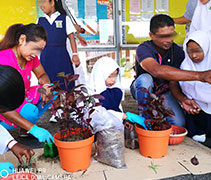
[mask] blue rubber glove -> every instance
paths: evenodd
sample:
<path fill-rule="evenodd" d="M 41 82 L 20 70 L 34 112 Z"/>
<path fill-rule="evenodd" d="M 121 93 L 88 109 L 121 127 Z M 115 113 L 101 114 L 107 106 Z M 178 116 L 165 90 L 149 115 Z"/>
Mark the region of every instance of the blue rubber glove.
<path fill-rule="evenodd" d="M 144 122 L 145 120 L 145 118 L 135 114 L 134 113 L 126 112 L 127 117 L 126 120 L 128 120 L 133 123 L 136 123 L 144 127 L 144 129 L 147 129 Z"/>
<path fill-rule="evenodd" d="M 36 137 L 39 141 L 40 142 L 44 142 L 48 141 L 46 142 L 51 143 L 51 141 L 54 142 L 53 136 L 46 130 L 35 125 L 34 125 L 30 131 L 28 132 L 31 134 Z"/>
<path fill-rule="evenodd" d="M 4 176 L 12 173 L 15 172 L 14 165 L 8 162 L 1 162 L 0 165 L 0 174 L 1 172 L 0 177 L 3 177 Z"/>

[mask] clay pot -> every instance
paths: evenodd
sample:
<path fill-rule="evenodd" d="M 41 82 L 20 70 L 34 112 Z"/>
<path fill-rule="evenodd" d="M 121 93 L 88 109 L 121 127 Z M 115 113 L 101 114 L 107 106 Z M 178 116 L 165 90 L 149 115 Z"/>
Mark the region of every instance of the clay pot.
<path fill-rule="evenodd" d="M 142 156 L 153 158 L 160 158 L 166 155 L 167 153 L 169 138 L 169 136 L 171 132 L 171 128 L 170 128 L 166 130 L 157 131 L 149 130 L 145 130 L 140 127 L 140 128 L 136 125 L 135 124 L 135 128 L 138 135 L 139 149 L 140 152 Z"/>
<path fill-rule="evenodd" d="M 63 169 L 69 172 L 76 172 L 78 171 L 87 169 L 89 167 L 91 160 L 92 142 L 93 144 L 94 139 L 94 135 L 84 140 L 81 140 L 72 142 L 68 142 L 59 140 L 60 137 L 61 139 L 61 135 L 60 133 L 56 133 L 54 136 L 55 144 L 57 146 L 60 160 L 61 165 L 62 169 Z"/>

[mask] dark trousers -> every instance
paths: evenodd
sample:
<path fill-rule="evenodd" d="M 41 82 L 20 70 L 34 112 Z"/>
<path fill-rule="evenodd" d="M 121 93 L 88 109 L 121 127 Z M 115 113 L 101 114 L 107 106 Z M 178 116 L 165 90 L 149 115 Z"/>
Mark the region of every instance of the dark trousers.
<path fill-rule="evenodd" d="M 185 115 L 186 122 L 186 126 L 188 131 L 188 136 L 193 137 L 191 136 L 198 135 L 206 134 L 207 137 L 211 137 L 211 114 L 208 114 L 201 110 L 199 114 L 192 115 L 188 114 Z"/>

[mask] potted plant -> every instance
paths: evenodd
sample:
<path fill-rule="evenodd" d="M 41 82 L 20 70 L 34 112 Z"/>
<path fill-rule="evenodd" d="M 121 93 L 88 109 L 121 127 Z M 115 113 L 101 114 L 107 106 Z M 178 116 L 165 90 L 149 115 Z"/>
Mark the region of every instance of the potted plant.
<path fill-rule="evenodd" d="M 103 99 L 103 96 L 95 94 L 96 95 L 89 95 L 87 89 L 81 84 L 77 86 L 73 87 L 71 91 L 68 91 L 68 85 L 69 83 L 78 79 L 79 75 L 74 75 L 70 76 L 69 74 L 65 75 L 63 72 L 58 74 L 58 77 L 64 78 L 65 91 L 60 86 L 62 85 L 58 82 L 55 82 L 51 87 L 51 94 L 47 96 L 49 99 L 53 99 L 53 97 L 58 95 L 60 96 L 59 100 L 54 102 L 52 105 L 52 111 L 56 118 L 59 124 L 60 128 L 60 132 L 56 133 L 54 136 L 55 145 L 57 146 L 61 165 L 63 169 L 69 172 L 75 172 L 81 170 L 87 169 L 90 165 L 91 157 L 92 144 L 94 140 L 94 136 L 89 129 L 92 128 L 90 124 L 91 119 L 90 116 L 95 110 L 95 107 L 102 104 L 96 101 L 96 99 Z M 40 92 L 45 93 L 45 89 L 41 89 Z M 60 111 L 60 113 L 57 112 Z"/>
<path fill-rule="evenodd" d="M 144 93 L 148 93 L 148 98 L 143 98 L 144 103 L 141 105 L 139 105 L 140 110 L 141 108 L 142 116 L 146 118 L 145 123 L 147 130 L 143 129 L 140 125 L 136 124 L 135 127 L 137 134 L 138 134 L 139 148 L 140 153 L 145 157 L 158 158 L 165 156 L 167 153 L 168 144 L 169 140 L 169 136 L 171 132 L 171 125 L 166 121 L 166 117 L 173 117 L 174 113 L 170 107 L 168 107 L 168 103 L 166 98 L 165 95 L 161 95 L 162 91 L 160 89 L 161 86 L 156 86 L 155 84 L 155 93 L 151 93 L 148 89 L 143 88 L 139 89 Z"/>

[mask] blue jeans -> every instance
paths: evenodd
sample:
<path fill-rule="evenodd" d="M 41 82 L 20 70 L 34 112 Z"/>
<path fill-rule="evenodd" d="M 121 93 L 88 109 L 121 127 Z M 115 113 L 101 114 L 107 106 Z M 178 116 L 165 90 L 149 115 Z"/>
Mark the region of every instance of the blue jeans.
<path fill-rule="evenodd" d="M 137 100 L 138 105 L 144 103 L 142 99 L 141 101 L 140 99 L 149 97 L 147 93 L 143 93 L 140 89 L 142 87 L 148 89 L 151 93 L 154 86 L 153 81 L 153 79 L 151 75 L 147 73 L 143 73 L 145 74 L 141 74 L 133 83 L 130 88 L 130 91 L 133 97 L 133 98 Z M 168 91 L 165 95 L 168 102 L 168 105 L 171 107 L 175 114 L 174 118 L 168 117 L 167 116 L 167 120 L 169 121 L 169 123 L 184 127 L 185 127 L 185 119 L 183 111 L 176 99 L 172 96 L 171 92 Z"/>

